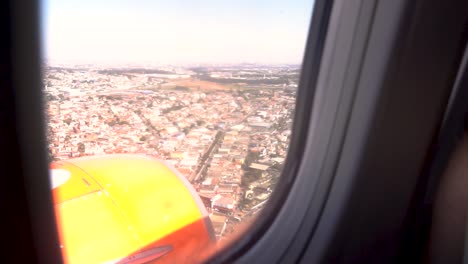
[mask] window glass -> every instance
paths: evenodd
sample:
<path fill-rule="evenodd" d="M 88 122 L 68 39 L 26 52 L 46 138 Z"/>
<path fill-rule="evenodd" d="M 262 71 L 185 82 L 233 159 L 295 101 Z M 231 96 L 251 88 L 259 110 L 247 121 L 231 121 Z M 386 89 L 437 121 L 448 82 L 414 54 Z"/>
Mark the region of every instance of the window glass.
<path fill-rule="evenodd" d="M 219 1 L 208 0 L 198 1 L 130 1 L 50 0 L 42 2 L 43 76 L 52 190 L 63 256 L 71 263 L 96 263 L 103 262 L 132 263 L 169 259 L 177 263 L 200 262 L 208 253 L 207 248 L 214 248 L 234 234 L 242 232 L 258 216 L 273 191 L 282 171 L 288 149 L 302 59 L 313 5 L 313 0 L 265 1 L 261 0 Z"/>

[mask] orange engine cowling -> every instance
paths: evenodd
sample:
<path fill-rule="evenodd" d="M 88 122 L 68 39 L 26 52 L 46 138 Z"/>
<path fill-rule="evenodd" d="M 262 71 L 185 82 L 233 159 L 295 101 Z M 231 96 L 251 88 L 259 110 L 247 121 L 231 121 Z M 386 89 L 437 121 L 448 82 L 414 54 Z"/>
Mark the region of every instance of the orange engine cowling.
<path fill-rule="evenodd" d="M 189 182 L 182 176 L 162 162 L 146 156 L 128 155 L 107 155 L 107 156 L 79 158 L 51 163 L 50 174 L 60 245 L 65 263 L 194 263 L 202 260 L 215 242 L 214 232 L 205 207 Z"/>

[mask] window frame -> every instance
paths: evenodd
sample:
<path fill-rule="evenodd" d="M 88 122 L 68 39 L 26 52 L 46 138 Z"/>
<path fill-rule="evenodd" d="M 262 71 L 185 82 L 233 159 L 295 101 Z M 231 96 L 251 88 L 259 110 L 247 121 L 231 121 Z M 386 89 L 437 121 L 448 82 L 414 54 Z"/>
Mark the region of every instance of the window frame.
<path fill-rule="evenodd" d="M 437 0 L 391 1 L 339 0 L 332 1 L 316 0 L 303 66 L 293 129 L 293 137 L 282 177 L 277 188 L 252 231 L 208 262 L 214 263 L 235 261 L 241 263 L 312 262 L 358 260 L 375 260 L 379 256 L 391 256 L 395 253 L 400 229 L 428 149 L 437 131 L 453 80 L 450 70 L 457 66 L 455 44 L 460 36 L 457 30 L 462 26 L 451 20 L 446 23 L 456 28 L 448 32 L 426 32 L 425 28 L 431 21 L 437 25 L 445 24 L 442 16 L 431 16 L 443 7 L 455 12 L 456 18 L 460 18 L 461 1 L 454 6 Z M 51 195 L 49 191 L 41 87 L 38 1 L 32 0 L 2 1 L 8 15 L 2 18 L 9 21 L 1 28 L 7 37 L 3 42 L 6 51 L 1 58 L 6 70 L 3 102 L 7 114 L 2 132 L 5 136 L 0 139 L 6 147 L 1 153 L 9 164 L 2 164 L 5 174 L 19 177 L 4 177 L 4 181 L 22 192 L 11 194 L 18 198 L 12 205 L 4 205 L 7 212 L 15 212 L 16 205 L 21 208 L 20 222 L 9 232 L 8 236 L 24 238 L 23 251 L 34 255 L 29 260 L 46 263 L 61 263 Z M 438 109 L 427 114 L 418 107 L 416 112 L 408 112 L 400 126 L 398 119 L 425 93 L 420 88 L 404 101 L 404 109 L 396 109 L 396 102 L 406 96 L 412 85 L 422 85 L 433 82 L 431 93 L 422 102 Z M 426 42 L 431 53 L 445 47 L 442 63 L 433 68 L 429 67 L 417 51 Z M 392 136 L 383 129 L 395 124 L 408 133 L 415 133 L 425 128 L 420 137 L 411 141 L 403 134 L 399 134 L 394 145 L 385 144 Z M 368 212 L 360 205 L 380 191 L 394 198 L 389 206 L 383 198 L 371 202 L 373 212 Z M 387 161 L 396 162 L 398 168 L 390 172 L 380 170 L 377 165 Z M 409 84 L 404 81 L 408 76 L 404 70 L 420 70 L 418 78 Z M 370 250 L 383 239 L 387 244 L 381 245 L 385 249 L 365 255 L 364 249 Z M 408 181 L 394 190 L 389 190 L 385 184 L 397 184 L 395 176 Z M 384 153 L 393 151 L 401 154 L 407 151 L 415 157 L 390 157 Z M 373 218 L 378 212 L 389 218 L 379 222 Z M 318 157 L 312 154 L 318 149 L 324 150 L 327 156 Z M 14 234 L 18 227 L 27 228 L 26 233 Z M 318 192 L 311 192 L 312 183 L 317 183 Z M 366 227 L 365 233 L 358 235 L 358 227 Z M 318 126 L 320 119 L 325 120 L 327 125 Z M 337 32 L 357 32 L 356 36 Z M 340 50 L 347 49 L 349 53 L 340 55 Z M 342 65 L 351 65 L 351 69 L 345 70 Z M 324 99 L 331 104 L 316 103 Z M 444 35 L 445 44 L 437 39 Z M 16 258 L 27 257 L 17 253 Z M 440 68 L 445 72 L 435 74 Z M 295 228 L 292 232 L 284 226 Z M 378 174 L 380 183 L 374 179 Z M 421 80 L 424 74 L 428 80 Z M 367 43 L 364 47 L 358 43 Z M 345 86 L 350 81 L 353 85 Z M 341 95 L 332 100 L 334 95 Z"/>

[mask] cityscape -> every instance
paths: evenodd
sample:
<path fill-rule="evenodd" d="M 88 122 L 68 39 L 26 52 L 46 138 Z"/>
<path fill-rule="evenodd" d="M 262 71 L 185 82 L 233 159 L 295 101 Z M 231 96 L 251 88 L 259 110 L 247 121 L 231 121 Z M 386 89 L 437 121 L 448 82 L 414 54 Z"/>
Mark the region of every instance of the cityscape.
<path fill-rule="evenodd" d="M 162 160 L 171 165 L 190 181 L 204 203 L 212 221 L 218 241 L 238 232 L 239 224 L 255 217 L 261 210 L 270 196 L 282 171 L 288 149 L 300 69 L 300 65 L 281 65 L 238 64 L 234 65 L 156 66 L 133 66 L 109 67 L 94 65 L 44 65 L 44 93 L 50 161 L 70 159 L 76 157 L 123 153 L 147 155 Z"/>

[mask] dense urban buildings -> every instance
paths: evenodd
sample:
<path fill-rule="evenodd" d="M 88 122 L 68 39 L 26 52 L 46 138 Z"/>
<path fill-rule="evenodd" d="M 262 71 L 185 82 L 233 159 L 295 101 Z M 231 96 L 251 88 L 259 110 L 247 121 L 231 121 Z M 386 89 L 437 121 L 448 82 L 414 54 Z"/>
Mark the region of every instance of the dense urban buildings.
<path fill-rule="evenodd" d="M 62 160 L 74 157 L 120 153 L 133 153 L 152 156 L 164 160 L 183 174 L 195 187 L 210 213 L 218 239 L 222 239 L 228 235 L 236 232 L 236 224 L 250 218 L 259 212 L 271 194 L 281 172 L 286 157 L 291 131 L 299 72 L 299 65 L 264 65 L 242 64 L 238 65 L 194 66 L 190 67 L 132 67 L 110 68 L 95 66 L 46 66 L 44 72 L 44 86 L 48 124 L 48 141 L 51 160 Z"/>

